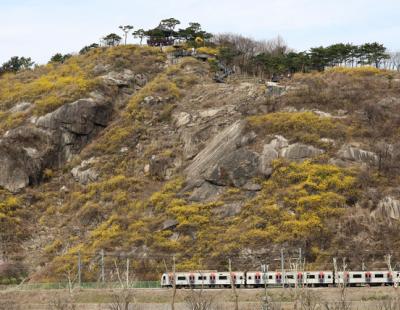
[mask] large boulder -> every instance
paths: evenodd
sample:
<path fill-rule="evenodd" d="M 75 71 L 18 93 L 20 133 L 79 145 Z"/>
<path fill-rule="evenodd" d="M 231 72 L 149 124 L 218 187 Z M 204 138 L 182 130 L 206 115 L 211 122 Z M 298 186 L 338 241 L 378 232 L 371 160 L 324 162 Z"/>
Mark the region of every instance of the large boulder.
<path fill-rule="evenodd" d="M 112 109 L 112 105 L 108 102 L 104 101 L 98 102 L 91 98 L 86 99 L 81 99 L 69 104 L 65 104 L 53 112 L 47 114 L 37 119 L 36 125 L 41 128 L 58 131 L 63 130 L 79 135 L 90 135 L 98 126 L 103 127 L 107 125 L 111 115 Z"/>
<path fill-rule="evenodd" d="M 392 196 L 387 196 L 382 199 L 378 202 L 377 208 L 370 214 L 374 217 L 378 217 L 386 219 L 389 219 L 400 220 L 400 200 Z"/>
<path fill-rule="evenodd" d="M 263 146 L 263 151 L 260 157 L 260 172 L 265 176 L 270 176 L 272 173 L 272 164 L 273 160 L 275 160 L 279 157 L 279 153 L 272 145 L 268 144 L 267 144 Z"/>
<path fill-rule="evenodd" d="M 21 126 L 6 133 L 0 143 L 0 186 L 1 186 L 14 193 L 31 184 L 37 184 L 41 177 L 41 173 L 46 163 L 52 164 L 55 160 L 53 155 L 55 151 L 54 142 L 51 135 L 48 132 L 32 126 Z"/>
<path fill-rule="evenodd" d="M 112 115 L 112 105 L 103 97 L 82 99 L 72 103 L 66 104 L 54 111 L 38 118 L 33 124 L 20 126 L 7 132 L 0 141 L 0 185 L 12 192 L 16 192 L 29 185 L 39 183 L 43 170 L 48 167 L 59 167 L 76 154 L 101 130 L 107 125 Z M 83 171 L 75 169 L 75 176 L 80 182 L 85 183 L 95 178 L 95 174 L 92 170 Z"/>
<path fill-rule="evenodd" d="M 240 143 L 243 134 L 244 126 L 244 121 L 237 121 L 223 130 L 218 134 L 207 144 L 205 148 L 196 155 L 192 162 L 185 170 L 186 175 L 188 180 L 198 179 L 203 177 L 206 171 L 210 169 L 210 167 L 215 167 L 220 161 L 223 157 L 235 151 Z"/>
<path fill-rule="evenodd" d="M 81 99 L 69 104 L 66 104 L 56 110 L 41 117 L 36 120 L 36 126 L 50 132 L 55 142 L 58 146 L 58 162 L 61 164 L 66 161 L 70 160 L 73 155 L 78 153 L 84 146 L 106 126 L 111 118 L 113 109 L 112 104 L 106 100 L 96 100 L 92 98 Z"/>
<path fill-rule="evenodd" d="M 92 167 L 91 166 L 97 162 L 97 159 L 93 157 L 87 160 L 82 161 L 81 164 L 75 167 L 71 170 L 71 173 L 76 181 L 84 185 L 97 180 L 99 176 L 98 172 Z"/>
<path fill-rule="evenodd" d="M 257 153 L 241 148 L 225 155 L 218 163 L 213 166 L 211 166 L 205 174 L 205 179 L 210 183 L 222 186 L 230 186 L 241 187 L 247 184 L 248 188 L 253 188 L 247 182 L 259 174 L 259 169 L 260 161 L 259 156 Z"/>
<path fill-rule="evenodd" d="M 301 161 L 318 156 L 324 153 L 324 151 L 313 146 L 300 143 L 289 144 L 288 140 L 282 136 L 276 135 L 271 141 L 270 143 L 264 145 L 262 153 L 260 157 L 260 172 L 265 176 L 270 176 L 272 173 L 272 164 L 273 160 L 280 158 L 284 158 L 291 161 Z"/>
<path fill-rule="evenodd" d="M 320 149 L 314 147 L 310 145 L 307 145 L 299 143 L 294 143 L 296 144 L 292 144 L 285 148 L 281 150 L 281 157 L 283 157 L 289 160 L 296 161 L 300 161 L 309 158 L 315 157 L 324 153 L 324 151 Z"/>
<path fill-rule="evenodd" d="M 34 164 L 32 165 L 31 159 L 23 149 L 18 147 L 5 145 L 3 142 L 0 146 L 0 186 L 14 193 L 18 192 L 18 191 L 27 186 L 30 182 L 30 177 L 36 175 L 37 169 Z"/>
<path fill-rule="evenodd" d="M 104 80 L 105 84 L 121 87 L 128 86 L 134 81 L 135 81 L 135 75 L 131 70 L 127 69 L 124 70 L 120 72 L 118 72 L 113 71 L 101 77 Z M 142 78 L 137 78 L 138 81 L 142 83 Z"/>
<path fill-rule="evenodd" d="M 377 163 L 378 159 L 378 157 L 374 152 L 368 151 L 365 150 L 350 144 L 344 144 L 338 152 L 337 154 L 338 158 L 342 159 L 343 160 L 357 162 L 362 163 L 373 164 Z"/>

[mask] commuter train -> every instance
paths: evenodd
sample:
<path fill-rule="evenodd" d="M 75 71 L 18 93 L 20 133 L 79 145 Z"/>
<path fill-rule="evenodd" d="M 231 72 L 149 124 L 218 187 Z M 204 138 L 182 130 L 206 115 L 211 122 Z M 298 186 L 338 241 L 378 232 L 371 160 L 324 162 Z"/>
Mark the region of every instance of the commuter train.
<path fill-rule="evenodd" d="M 264 273 L 259 271 L 236 271 L 231 273 L 227 272 L 210 271 L 178 272 L 175 273 L 175 283 L 177 288 L 229 288 L 233 282 L 236 287 L 254 288 L 265 287 L 295 287 L 296 285 L 302 287 L 328 287 L 341 285 L 352 286 L 383 286 L 396 285 L 400 280 L 400 271 L 386 271 L 349 271 L 343 272 L 323 271 L 312 271 L 296 272 L 292 271 L 278 272 L 268 272 Z M 173 273 L 164 273 L 161 278 L 161 287 L 172 287 L 174 283 L 174 278 Z"/>

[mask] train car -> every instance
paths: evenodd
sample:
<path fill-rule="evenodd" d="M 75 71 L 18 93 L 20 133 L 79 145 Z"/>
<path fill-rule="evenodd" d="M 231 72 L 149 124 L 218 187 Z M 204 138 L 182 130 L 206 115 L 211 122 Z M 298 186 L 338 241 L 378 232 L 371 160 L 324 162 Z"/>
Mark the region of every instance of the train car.
<path fill-rule="evenodd" d="M 273 286 L 277 285 L 276 282 L 276 272 L 273 272 L 263 273 L 259 271 L 250 271 L 246 272 L 246 286 L 250 288 L 252 288 L 263 287 L 266 283 L 267 285 L 268 286 Z"/>
<path fill-rule="evenodd" d="M 335 278 L 335 283 L 343 285 L 343 283 L 350 286 L 361 286 L 368 285 L 372 286 L 387 285 L 392 285 L 397 281 L 396 276 L 399 277 L 399 272 L 394 271 L 393 273 L 388 270 L 384 271 L 358 271 L 338 272 Z"/>
<path fill-rule="evenodd" d="M 238 287 L 245 286 L 246 281 L 245 274 L 245 273 L 240 271 L 236 271 L 231 273 L 227 272 L 218 272 L 216 275 L 216 286 L 221 287 L 230 287 L 231 285 L 231 281 Z M 231 279 L 232 276 L 232 281 Z"/>
<path fill-rule="evenodd" d="M 334 279 L 333 272 L 331 271 L 307 271 L 302 273 L 302 275 L 303 285 L 309 287 L 323 287 L 332 286 L 334 283 Z"/>
<path fill-rule="evenodd" d="M 232 272 L 230 277 L 230 272 L 205 271 L 197 271 L 195 272 L 176 272 L 175 276 L 176 284 L 176 288 L 197 288 L 230 287 L 232 280 L 238 288 L 245 285 L 245 272 Z M 174 280 L 173 273 L 163 273 L 161 280 L 161 287 L 172 287 L 174 284 Z"/>
<path fill-rule="evenodd" d="M 286 287 L 290 287 L 303 286 L 304 284 L 304 275 L 302 272 L 288 271 L 286 272 L 285 273 L 285 279 L 284 286 Z"/>

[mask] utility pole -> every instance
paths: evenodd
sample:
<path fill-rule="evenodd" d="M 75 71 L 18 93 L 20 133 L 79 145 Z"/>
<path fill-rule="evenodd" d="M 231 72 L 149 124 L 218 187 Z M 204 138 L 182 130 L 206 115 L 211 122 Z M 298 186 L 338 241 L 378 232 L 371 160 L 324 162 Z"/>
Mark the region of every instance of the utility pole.
<path fill-rule="evenodd" d="M 238 303 L 238 295 L 236 291 L 236 283 L 234 283 L 234 280 L 232 276 L 232 271 L 231 260 L 230 257 L 228 262 L 229 268 L 229 272 L 231 285 L 233 296 L 234 294 L 235 302 L 235 310 L 239 310 Z"/>
<path fill-rule="evenodd" d="M 263 272 L 264 288 L 263 306 L 263 310 L 269 310 L 268 296 L 267 293 L 267 286 L 268 272 L 269 266 L 265 264 L 261 266 L 262 272 Z"/>
<path fill-rule="evenodd" d="M 78 252 L 78 282 L 80 288 L 81 286 L 81 255 L 79 250 Z"/>
<path fill-rule="evenodd" d="M 285 249 L 281 248 L 281 266 L 282 282 L 282 286 L 284 289 L 285 285 L 285 277 L 284 262 L 284 250 Z"/>
<path fill-rule="evenodd" d="M 389 272 L 390 273 L 392 277 L 393 285 L 396 289 L 398 285 L 398 279 L 397 272 L 396 270 L 394 276 L 393 273 L 393 269 L 391 263 L 391 254 L 387 254 L 389 255 L 385 255 L 385 258 L 386 262 Z"/>
<path fill-rule="evenodd" d="M 299 268 L 301 269 L 302 254 L 302 249 L 300 246 L 299 251 Z"/>
<path fill-rule="evenodd" d="M 176 287 L 176 264 L 175 255 L 173 255 L 173 292 L 171 304 L 171 310 L 175 310 L 175 305 Z"/>
<path fill-rule="evenodd" d="M 102 248 L 101 253 L 101 281 L 104 285 L 105 280 L 105 276 L 104 263 L 104 251 Z"/>

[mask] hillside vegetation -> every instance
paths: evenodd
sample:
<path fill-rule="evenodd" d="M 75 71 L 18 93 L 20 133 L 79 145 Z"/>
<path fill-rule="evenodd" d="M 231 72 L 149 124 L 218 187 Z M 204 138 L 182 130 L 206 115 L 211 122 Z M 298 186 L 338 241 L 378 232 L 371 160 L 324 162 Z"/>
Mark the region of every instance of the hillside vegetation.
<path fill-rule="evenodd" d="M 260 261 L 276 258 L 282 246 L 289 252 L 301 246 L 310 267 L 329 267 L 333 256 L 346 256 L 354 267 L 364 260 L 374 267 L 387 251 L 396 254 L 400 201 L 399 185 L 400 133 L 400 79 L 395 73 L 374 68 L 335 68 L 322 72 L 302 73 L 280 83 L 285 91 L 280 95 L 271 94 L 264 82 L 232 78 L 221 84 L 213 82 L 213 64 L 190 57 L 180 58 L 171 63 L 160 49 L 127 45 L 107 48 L 95 48 L 84 54 L 70 57 L 63 63 L 53 63 L 30 70 L 0 76 L 0 129 L 4 137 L 1 154 L 7 154 L 8 144 L 20 145 L 26 154 L 36 145 L 28 130 L 46 131 L 46 148 L 51 148 L 57 136 L 71 137 L 41 157 L 36 179 L 13 193 L 2 188 L 0 207 L 0 281 L 6 283 L 27 277 L 31 280 L 65 280 L 67 275 L 75 272 L 78 252 L 84 265 L 84 281 L 97 281 L 99 277 L 99 256 L 102 250 L 108 253 L 109 268 L 120 263 L 126 255 L 130 255 L 132 267 L 139 278 L 154 280 L 176 254 L 177 269 L 225 269 L 228 258 L 233 258 L 236 268 L 258 268 Z M 87 103 L 91 110 L 76 111 L 76 123 L 59 122 L 58 109 L 75 109 L 77 99 L 79 104 Z M 80 132 L 92 119 L 97 128 L 86 135 Z M 38 146 L 39 154 L 45 147 Z M 365 252 L 372 247 L 376 252 Z M 74 147 L 63 152 L 72 143 Z M 101 113 L 101 125 L 97 119 Z"/>

